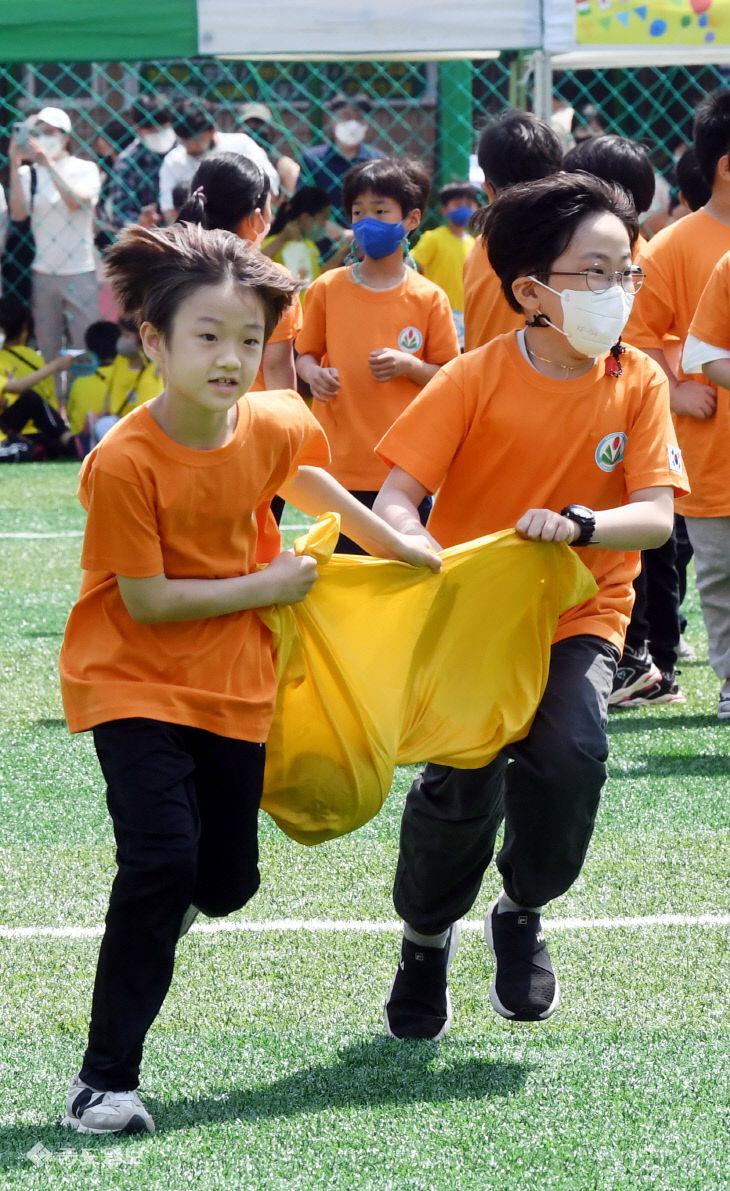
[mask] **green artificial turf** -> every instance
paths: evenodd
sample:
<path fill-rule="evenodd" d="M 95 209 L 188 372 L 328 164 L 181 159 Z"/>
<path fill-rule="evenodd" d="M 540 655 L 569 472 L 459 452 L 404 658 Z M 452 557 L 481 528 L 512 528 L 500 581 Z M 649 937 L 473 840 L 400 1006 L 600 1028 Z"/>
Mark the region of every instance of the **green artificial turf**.
<path fill-rule="evenodd" d="M 98 937 L 0 937 L 0 1189 L 102 1188 L 117 1191 L 361 1188 L 379 1191 L 719 1191 L 730 1186 L 729 928 L 720 921 L 694 924 L 683 919 L 727 914 L 730 904 L 730 725 L 716 721 L 717 680 L 706 664 L 706 642 L 693 587 L 686 608 L 699 660 L 681 668 L 686 705 L 611 713 L 610 776 L 586 866 L 573 888 L 549 907 L 551 953 L 563 987 L 563 1004 L 549 1024 L 513 1025 L 493 1014 L 487 997 L 493 966 L 478 929 L 467 929 L 451 973 L 454 1027 L 444 1043 L 399 1044 L 383 1036 L 382 1007 L 399 950 L 390 895 L 401 806 L 415 768 L 399 770 L 382 814 L 351 836 L 308 850 L 285 838 L 265 815 L 261 819 L 262 891 L 232 922 L 263 926 L 258 932 L 192 932 L 181 944 L 172 989 L 146 1044 L 142 1093 L 158 1124 L 154 1138 L 90 1138 L 59 1129 L 66 1087 L 83 1053 Z M 114 866 L 113 839 L 89 736 L 70 738 L 64 726 L 55 664 L 66 617 L 78 587 L 83 512 L 76 502 L 73 464 L 11 465 L 0 470 L 0 698 L 0 927 L 101 927 Z M 282 919 L 341 921 L 347 930 L 280 929 Z M 475 925 L 499 887 L 492 868 L 470 919 Z M 617 925 L 609 920 L 647 918 L 645 924 Z M 684 916 L 677 925 L 653 919 L 667 914 Z M 288 509 L 284 521 L 299 524 L 305 519 Z"/>

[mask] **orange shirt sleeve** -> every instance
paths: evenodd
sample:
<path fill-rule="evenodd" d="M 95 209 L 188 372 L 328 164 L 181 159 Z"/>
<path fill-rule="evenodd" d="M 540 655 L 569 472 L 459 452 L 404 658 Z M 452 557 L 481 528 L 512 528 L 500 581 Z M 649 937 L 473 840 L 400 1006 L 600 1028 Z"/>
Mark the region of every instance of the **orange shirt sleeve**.
<path fill-rule="evenodd" d="M 297 337 L 296 344 L 296 349 L 299 354 L 312 354 L 320 363 L 325 356 L 327 348 L 326 325 L 326 303 L 327 287 L 325 279 L 326 273 L 321 280 L 315 280 L 307 291 L 307 297 L 301 330 Z"/>
<path fill-rule="evenodd" d="M 88 456 L 82 472 L 79 497 L 88 514 L 81 559 L 82 569 L 86 571 L 108 571 L 130 577 L 148 577 L 164 572 L 163 554 L 155 511 L 144 490 L 136 483 L 108 471 L 99 464 L 96 456 Z"/>
<path fill-rule="evenodd" d="M 448 297 L 440 287 L 436 287 L 428 323 L 426 340 L 423 351 L 423 358 L 427 363 L 443 365 L 460 354 L 458 338 Z"/>
<path fill-rule="evenodd" d="M 700 299 L 690 327 L 690 334 L 704 343 L 730 350 L 730 253 L 726 253 L 717 264 L 707 283 Z"/>
<path fill-rule="evenodd" d="M 300 332 L 302 325 L 302 306 L 297 295 L 294 300 L 286 309 L 279 320 L 268 342 L 275 343 L 285 341 L 293 341 Z"/>

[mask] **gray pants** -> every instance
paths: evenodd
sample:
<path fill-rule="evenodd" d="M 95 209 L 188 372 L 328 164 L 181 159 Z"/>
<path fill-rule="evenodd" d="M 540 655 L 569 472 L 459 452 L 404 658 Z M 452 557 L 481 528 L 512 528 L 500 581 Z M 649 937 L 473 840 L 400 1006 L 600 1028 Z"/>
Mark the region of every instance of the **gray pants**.
<path fill-rule="evenodd" d="M 36 338 L 40 352 L 48 362 L 56 358 L 64 346 L 84 348 L 84 334 L 88 326 L 99 318 L 98 282 L 95 271 L 73 275 L 57 275 L 33 271 L 33 314 Z M 68 338 L 64 345 L 64 330 Z"/>
<path fill-rule="evenodd" d="M 590 635 L 566 639 L 552 647 L 548 683 L 528 737 L 504 749 L 492 763 L 479 769 L 465 770 L 428 764 L 408 793 L 402 820 L 399 856 L 394 887 L 394 904 L 399 915 L 421 934 L 437 934 L 468 912 L 477 897 L 502 818 L 505 822 L 504 842 L 496 861 L 507 894 L 520 905 L 540 906 L 567 890 L 579 874 L 588 848 L 607 771 L 607 708 L 619 652 L 606 641 Z"/>
<path fill-rule="evenodd" d="M 730 681 L 730 516 L 710 518 L 685 517 L 687 533 L 694 551 L 696 581 L 703 616 L 709 639 L 709 663 L 723 683 Z"/>

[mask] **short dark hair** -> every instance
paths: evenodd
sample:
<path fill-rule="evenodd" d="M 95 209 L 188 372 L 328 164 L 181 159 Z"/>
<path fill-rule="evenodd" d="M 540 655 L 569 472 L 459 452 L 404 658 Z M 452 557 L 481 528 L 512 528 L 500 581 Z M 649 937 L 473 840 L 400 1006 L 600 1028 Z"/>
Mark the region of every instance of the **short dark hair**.
<path fill-rule="evenodd" d="M 490 262 L 500 279 L 504 295 L 512 308 L 518 312 L 522 309 L 511 289 L 517 277 L 533 274 L 539 278 L 548 276 L 554 262 L 567 248 L 579 224 L 589 215 L 606 211 L 615 215 L 626 227 L 631 247 L 635 244 L 638 233 L 638 219 L 631 200 L 623 189 L 586 173 L 560 173 L 553 176 L 514 185 L 498 195 L 487 210 L 483 232 Z"/>
<path fill-rule="evenodd" d="M 714 185 L 716 169 L 720 159 L 730 151 L 730 89 L 718 89 L 705 97 L 696 110 L 693 131 L 694 145 L 701 171 L 710 187 Z"/>
<path fill-rule="evenodd" d="M 101 361 L 113 359 L 117 352 L 117 342 L 119 337 L 120 327 L 118 323 L 107 320 L 99 320 L 90 324 L 84 333 L 84 341 L 88 350 L 95 353 Z"/>
<path fill-rule="evenodd" d="M 350 220 L 353 203 L 368 190 L 381 197 L 388 197 L 399 203 L 403 217 L 415 209 L 424 210 L 430 191 L 430 178 L 424 166 L 416 158 L 398 157 L 383 157 L 365 161 L 351 168 L 344 176 L 342 194 L 344 212 Z"/>
<path fill-rule="evenodd" d="M 215 108 L 210 100 L 196 98 L 184 98 L 173 112 L 173 128 L 177 136 L 181 139 L 190 139 L 198 137 L 202 133 L 215 128 Z"/>
<path fill-rule="evenodd" d="M 160 125 L 171 124 L 173 117 L 167 98 L 161 95 L 142 95 L 130 107 L 127 114 L 130 121 L 135 127 L 146 129 L 157 129 Z"/>
<path fill-rule="evenodd" d="M 121 151 L 134 141 L 134 133 L 125 119 L 116 117 L 107 121 L 97 132 L 97 136 L 102 138 L 117 151 Z"/>
<path fill-rule="evenodd" d="M 288 199 L 279 206 L 271 227 L 271 234 L 276 236 L 291 221 L 303 214 L 314 216 L 332 205 L 329 195 L 323 188 L 318 186 L 307 186 L 299 189 Z"/>
<path fill-rule="evenodd" d="M 566 153 L 563 164 L 567 172 L 584 171 L 604 180 L 621 185 L 632 200 L 637 213 L 642 214 L 650 209 L 654 196 L 655 184 L 654 170 L 646 150 L 643 146 L 632 140 L 618 135 L 604 134 L 580 141 Z"/>
<path fill-rule="evenodd" d="M 167 337 L 170 333 L 180 305 L 198 289 L 228 282 L 255 292 L 262 301 L 265 315 L 265 338 L 269 337 L 284 311 L 295 297 L 300 287 L 290 275 L 232 233 L 221 230 L 207 230 L 195 224 L 177 223 L 167 228 L 146 228 L 134 226 L 123 229 L 117 241 L 105 253 L 106 268 L 113 290 L 124 316 L 133 318 L 139 323 L 148 321 Z"/>
<path fill-rule="evenodd" d="M 251 216 L 257 208 L 263 208 L 270 191 L 270 180 L 268 174 L 253 160 L 236 153 L 217 153 L 205 157 L 200 163 L 190 183 L 190 193 L 180 210 L 178 221 L 197 223 L 208 229 L 217 228 L 233 232 L 242 219 Z"/>
<path fill-rule="evenodd" d="M 14 341 L 20 337 L 26 329 L 31 336 L 33 330 L 33 322 L 31 310 L 21 299 L 14 295 L 8 294 L 0 298 L 0 327 L 5 333 L 7 339 Z"/>
<path fill-rule="evenodd" d="M 544 177 L 561 169 L 563 152 L 559 137 L 549 124 L 532 113 L 512 108 L 504 113 L 481 131 L 477 149 L 477 158 L 486 180 L 498 191 L 516 183 Z"/>
<path fill-rule="evenodd" d="M 703 172 L 700 167 L 696 151 L 693 146 L 688 146 L 677 159 L 674 171 L 677 186 L 690 210 L 695 212 L 710 200 L 712 187 L 708 183 Z"/>
<path fill-rule="evenodd" d="M 441 187 L 438 193 L 438 198 L 439 204 L 443 206 L 453 200 L 461 198 L 467 199 L 479 203 L 479 195 L 477 190 L 471 183 L 464 181 L 452 181 Z"/>
<path fill-rule="evenodd" d="M 373 110 L 373 103 L 369 96 L 362 92 L 351 94 L 344 92 L 337 92 L 329 101 L 327 105 L 330 113 L 334 114 L 338 111 L 346 107 L 353 107 L 367 115 Z"/>

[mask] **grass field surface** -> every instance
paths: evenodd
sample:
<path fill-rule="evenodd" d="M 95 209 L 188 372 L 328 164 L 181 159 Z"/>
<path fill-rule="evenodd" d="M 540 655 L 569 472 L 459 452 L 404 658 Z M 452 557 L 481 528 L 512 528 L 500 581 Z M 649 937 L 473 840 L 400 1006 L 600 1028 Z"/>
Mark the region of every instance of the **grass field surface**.
<path fill-rule="evenodd" d="M 108 1188 L 117 1191 L 361 1188 L 401 1191 L 691 1191 L 730 1189 L 730 724 L 716 721 L 718 682 L 706 663 L 706 643 L 693 587 L 687 600 L 688 634 L 699 660 L 681 667 L 686 705 L 612 713 L 610 775 L 587 863 L 577 885 L 548 908 L 546 930 L 563 989 L 562 1007 L 548 1024 L 510 1024 L 493 1013 L 487 997 L 493 967 L 480 933 L 480 918 L 498 889 L 497 873 L 490 869 L 451 972 L 454 1029 L 443 1043 L 400 1044 L 383 1036 L 382 1007 L 400 947 L 390 896 L 402 800 L 414 770 L 399 770 L 389 799 L 379 817 L 352 836 L 307 850 L 285 837 L 261 815 L 262 890 L 245 910 L 223 923 L 204 923 L 181 942 L 173 986 L 147 1044 L 140 1092 L 158 1124 L 154 1138 L 92 1138 L 59 1129 L 66 1089 L 83 1053 L 98 940 L 114 866 L 112 835 L 91 740 L 67 734 L 55 668 L 66 617 L 77 592 L 83 513 L 75 498 L 76 467 L 61 463 L 6 466 L 0 474 L 0 686 L 0 1189 Z M 303 519 L 287 509 L 289 525 Z"/>

